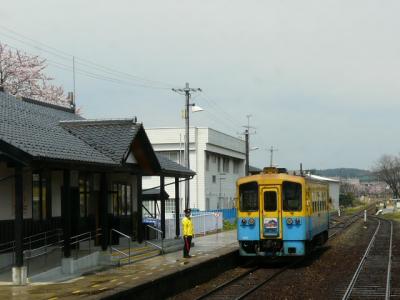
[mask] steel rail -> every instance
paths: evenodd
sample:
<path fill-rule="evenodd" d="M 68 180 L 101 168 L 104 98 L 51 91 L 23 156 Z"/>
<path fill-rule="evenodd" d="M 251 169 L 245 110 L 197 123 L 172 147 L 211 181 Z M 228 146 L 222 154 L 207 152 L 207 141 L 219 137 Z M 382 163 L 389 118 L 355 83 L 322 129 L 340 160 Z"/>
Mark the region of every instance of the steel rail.
<path fill-rule="evenodd" d="M 390 232 L 390 239 L 389 248 L 388 267 L 387 274 L 386 287 L 385 300 L 389 300 L 391 295 L 391 272 L 392 251 L 392 246 L 393 228 L 393 223 L 391 220 L 390 223 L 391 227 Z"/>
<path fill-rule="evenodd" d="M 243 299 L 252 293 L 260 288 L 267 283 L 271 281 L 276 277 L 282 273 L 286 271 L 290 268 L 293 267 L 302 262 L 305 260 L 305 257 L 300 258 L 302 259 L 297 260 L 291 264 L 290 264 L 279 270 L 250 289 L 239 295 L 235 300 L 238 300 Z"/>
<path fill-rule="evenodd" d="M 213 289 L 204 294 L 197 298 L 194 299 L 197 300 L 204 299 L 207 297 L 228 286 L 234 282 L 256 271 L 261 268 L 258 266 L 251 269 L 244 272 L 245 273 L 240 274 L 233 278 L 219 285 Z"/>
<path fill-rule="evenodd" d="M 381 225 L 381 223 L 379 219 L 378 224 L 378 225 L 364 254 L 352 278 L 347 288 L 345 293 L 342 298 L 342 300 L 345 300 L 349 298 L 360 273 L 361 273 L 361 270 L 364 265 L 370 251 L 373 245 L 376 238 L 376 236 Z"/>

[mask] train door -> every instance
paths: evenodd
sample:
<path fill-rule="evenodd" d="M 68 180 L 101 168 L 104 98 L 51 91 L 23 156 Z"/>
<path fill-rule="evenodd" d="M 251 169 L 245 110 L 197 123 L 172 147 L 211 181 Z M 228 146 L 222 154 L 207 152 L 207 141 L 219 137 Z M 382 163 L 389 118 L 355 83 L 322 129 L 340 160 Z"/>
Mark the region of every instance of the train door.
<path fill-rule="evenodd" d="M 260 220 L 260 229 L 261 239 L 276 238 L 282 238 L 282 211 L 280 197 L 280 191 L 279 187 L 266 187 L 261 189 L 262 195 L 261 194 Z"/>

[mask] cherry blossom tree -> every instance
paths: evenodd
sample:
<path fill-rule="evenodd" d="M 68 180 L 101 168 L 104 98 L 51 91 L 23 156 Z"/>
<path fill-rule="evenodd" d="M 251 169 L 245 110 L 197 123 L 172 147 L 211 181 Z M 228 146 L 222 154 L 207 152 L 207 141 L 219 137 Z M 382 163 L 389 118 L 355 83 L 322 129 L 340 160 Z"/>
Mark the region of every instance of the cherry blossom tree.
<path fill-rule="evenodd" d="M 6 45 L 0 42 L 0 84 L 4 89 L 7 92 L 13 95 L 26 97 L 53 104 L 69 107 L 71 106 L 70 100 L 65 97 L 63 88 L 59 86 L 55 86 L 50 83 L 53 79 L 45 74 L 44 72 L 46 68 L 46 60 L 41 58 L 38 56 L 32 56 L 17 50 L 13 50 Z"/>

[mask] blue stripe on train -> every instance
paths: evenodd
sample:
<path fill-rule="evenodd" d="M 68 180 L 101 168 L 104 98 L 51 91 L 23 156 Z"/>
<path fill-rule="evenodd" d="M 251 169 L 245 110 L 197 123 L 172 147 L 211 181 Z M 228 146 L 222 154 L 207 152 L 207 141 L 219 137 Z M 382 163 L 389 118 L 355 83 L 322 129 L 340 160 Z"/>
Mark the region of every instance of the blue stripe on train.
<path fill-rule="evenodd" d="M 238 218 L 237 228 L 237 236 L 239 241 L 246 240 L 259 240 L 260 238 L 260 232 L 259 228 L 260 228 L 259 218 L 252 218 L 255 222 L 251 226 L 249 223 L 249 219 L 251 218 Z M 244 224 L 243 225 L 242 219 L 246 219 L 246 223 Z"/>

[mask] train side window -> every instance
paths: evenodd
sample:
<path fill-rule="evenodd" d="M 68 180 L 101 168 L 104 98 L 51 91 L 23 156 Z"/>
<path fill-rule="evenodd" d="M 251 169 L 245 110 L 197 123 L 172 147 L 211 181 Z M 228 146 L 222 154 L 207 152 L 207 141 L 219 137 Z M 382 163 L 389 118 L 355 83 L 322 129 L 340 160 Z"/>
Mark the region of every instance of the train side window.
<path fill-rule="evenodd" d="M 271 191 L 268 191 L 264 192 L 264 211 L 276 211 L 277 209 L 277 196 L 276 192 Z"/>
<path fill-rule="evenodd" d="M 301 184 L 293 182 L 288 182 L 284 181 L 282 185 L 282 194 L 283 210 L 286 211 L 301 211 L 302 209 L 302 188 Z"/>
<path fill-rule="evenodd" d="M 249 211 L 258 211 L 258 186 L 257 182 L 248 182 L 250 183 L 245 183 L 240 185 L 239 188 L 239 209 L 244 212 Z"/>

